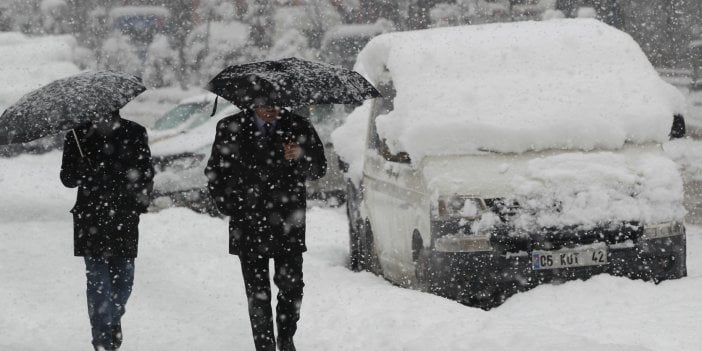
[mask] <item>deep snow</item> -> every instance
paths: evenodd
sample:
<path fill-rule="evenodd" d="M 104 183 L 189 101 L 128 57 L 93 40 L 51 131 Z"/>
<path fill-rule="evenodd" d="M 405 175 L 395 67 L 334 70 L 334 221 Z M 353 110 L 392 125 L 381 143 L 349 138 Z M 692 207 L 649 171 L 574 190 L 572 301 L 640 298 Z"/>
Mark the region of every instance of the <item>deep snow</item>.
<path fill-rule="evenodd" d="M 300 350 L 499 350 L 546 349 L 623 351 L 644 350 L 698 350 L 702 337 L 697 328 L 702 319 L 702 254 L 702 227 L 688 227 L 688 278 L 656 284 L 606 276 L 554 286 L 546 285 L 511 298 L 502 306 L 489 312 L 467 307 L 439 297 L 397 287 L 369 273 L 354 273 L 345 268 L 347 252 L 347 225 L 343 209 L 312 208 L 308 217 L 308 252 L 305 256 L 306 288 L 299 331 L 296 341 Z M 0 341 L 0 350 L 17 351 L 90 349 L 89 327 L 85 303 L 83 261 L 72 256 L 72 226 L 69 210 L 73 203 L 76 190 L 63 188 L 58 179 L 60 152 L 53 152 L 45 155 L 0 159 Z M 137 260 L 136 284 L 124 320 L 125 341 L 122 350 L 253 350 L 237 258 L 227 254 L 227 222 L 183 209 L 174 209 L 142 216 L 140 254 Z"/>

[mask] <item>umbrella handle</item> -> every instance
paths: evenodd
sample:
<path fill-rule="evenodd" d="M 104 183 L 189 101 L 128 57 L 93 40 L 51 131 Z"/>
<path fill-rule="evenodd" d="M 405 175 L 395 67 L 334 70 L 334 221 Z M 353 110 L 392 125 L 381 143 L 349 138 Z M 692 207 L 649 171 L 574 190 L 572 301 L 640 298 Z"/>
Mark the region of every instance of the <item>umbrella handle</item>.
<path fill-rule="evenodd" d="M 75 131 L 75 129 L 73 129 L 71 130 L 77 145 L 79 152 L 81 156 L 81 158 L 85 158 L 85 156 L 80 145 L 80 144 L 79 140 Z"/>
<path fill-rule="evenodd" d="M 92 168 L 92 166 L 90 160 L 87 158 L 86 157 L 81 147 L 79 140 L 75 131 L 75 129 L 71 129 L 72 133 L 79 151 L 81 158 L 83 158 L 88 164 L 88 166 Z"/>

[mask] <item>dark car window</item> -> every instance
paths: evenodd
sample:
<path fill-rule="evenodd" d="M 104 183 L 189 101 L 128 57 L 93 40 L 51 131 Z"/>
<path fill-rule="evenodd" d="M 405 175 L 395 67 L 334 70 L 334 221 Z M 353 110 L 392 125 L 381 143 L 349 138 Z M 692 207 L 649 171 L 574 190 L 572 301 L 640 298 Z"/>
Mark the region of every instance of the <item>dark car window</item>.
<path fill-rule="evenodd" d="M 206 104 L 199 103 L 197 104 L 187 104 L 179 105 L 165 114 L 155 123 L 154 128 L 156 130 L 165 130 L 177 127 L 189 119 L 192 115 L 204 113 L 206 108 Z"/>
<path fill-rule="evenodd" d="M 670 139 L 684 138 L 686 133 L 686 127 L 684 118 L 682 115 L 676 114 L 675 116 L 674 114 L 673 122 L 670 134 L 669 135 Z"/>

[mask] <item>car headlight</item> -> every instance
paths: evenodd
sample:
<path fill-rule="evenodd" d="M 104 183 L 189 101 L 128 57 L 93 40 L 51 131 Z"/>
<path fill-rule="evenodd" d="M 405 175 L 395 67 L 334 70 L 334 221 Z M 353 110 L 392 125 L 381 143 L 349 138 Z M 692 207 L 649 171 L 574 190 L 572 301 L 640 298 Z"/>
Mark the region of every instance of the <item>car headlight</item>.
<path fill-rule="evenodd" d="M 650 240 L 669 237 L 673 236 L 684 235 L 685 233 L 685 229 L 684 225 L 680 222 L 666 222 L 668 223 L 648 224 L 644 224 L 644 229 L 643 238 L 646 240 Z"/>
<path fill-rule="evenodd" d="M 432 217 L 441 219 L 456 218 L 462 218 L 472 220 L 480 217 L 481 213 L 485 211 L 487 207 L 483 199 L 474 196 L 460 195 L 454 195 L 450 196 L 440 196 L 436 201 L 432 203 Z"/>
<path fill-rule="evenodd" d="M 439 252 L 472 252 L 491 251 L 490 235 L 482 231 L 475 233 L 471 233 L 471 227 L 475 222 L 480 220 L 487 210 L 486 202 L 480 197 L 465 195 L 453 195 L 449 196 L 439 196 L 436 200 L 432 202 L 431 211 L 431 216 L 436 226 L 433 230 L 434 244 L 434 249 Z"/>

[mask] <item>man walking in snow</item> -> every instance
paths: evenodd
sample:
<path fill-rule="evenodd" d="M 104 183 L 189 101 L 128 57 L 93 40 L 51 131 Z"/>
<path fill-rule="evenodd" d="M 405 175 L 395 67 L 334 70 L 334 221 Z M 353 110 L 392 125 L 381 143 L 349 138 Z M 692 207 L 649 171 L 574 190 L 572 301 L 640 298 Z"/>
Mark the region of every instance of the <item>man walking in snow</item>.
<path fill-rule="evenodd" d="M 78 187 L 77 200 L 72 210 L 74 218 L 74 255 L 83 257 L 86 265 L 88 311 L 92 330 L 92 342 L 95 350 L 117 350 L 122 342 L 121 318 L 125 312 L 125 306 L 132 290 L 135 257 L 137 256 L 139 215 L 147 211 L 154 172 L 152 165 L 145 128 L 136 123 L 120 118 L 119 111 L 67 134 L 65 139 L 61 175 L 61 180 L 65 186 L 71 188 Z"/>
<path fill-rule="evenodd" d="M 268 106 L 265 99 L 258 99 L 254 107 L 222 120 L 218 123 L 213 149 L 205 172 L 209 180 L 209 191 L 221 213 L 230 216 L 229 233 L 229 251 L 240 259 L 248 302 L 248 307 L 256 351 L 274 351 L 277 345 L 281 351 L 295 351 L 293 337 L 297 329 L 303 292 L 302 253 L 306 250 L 305 241 L 306 181 L 321 178 L 326 173 L 326 161 L 322 144 L 315 130 L 307 119 L 275 106 Z M 269 270 L 269 260 L 274 260 L 273 280 L 279 289 L 276 317 L 278 336 L 274 337 Z"/>

